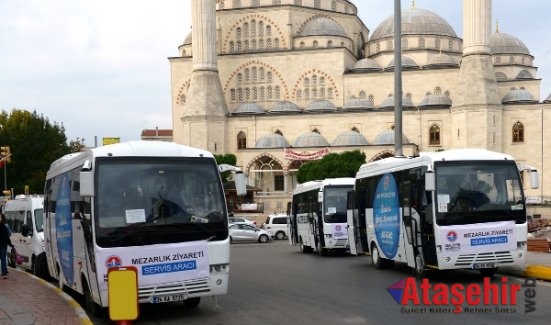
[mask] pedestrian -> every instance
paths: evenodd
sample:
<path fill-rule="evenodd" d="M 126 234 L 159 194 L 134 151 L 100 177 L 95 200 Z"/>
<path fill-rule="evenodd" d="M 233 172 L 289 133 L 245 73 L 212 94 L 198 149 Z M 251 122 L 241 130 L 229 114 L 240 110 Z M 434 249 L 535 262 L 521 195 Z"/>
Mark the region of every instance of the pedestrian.
<path fill-rule="evenodd" d="M 8 231 L 8 236 L 11 237 L 12 235 L 12 231 L 8 223 L 7 222 L 7 218 L 4 213 L 1 213 L 0 216 L 0 223 L 4 224 Z"/>
<path fill-rule="evenodd" d="M 9 245 L 13 249 L 14 245 L 12 243 L 10 239 L 10 235 L 6 226 L 6 218 L 4 214 L 0 214 L 0 254 L 1 276 L 5 279 L 7 279 L 8 272 L 7 265 L 8 267 L 7 254 L 7 249 Z"/>

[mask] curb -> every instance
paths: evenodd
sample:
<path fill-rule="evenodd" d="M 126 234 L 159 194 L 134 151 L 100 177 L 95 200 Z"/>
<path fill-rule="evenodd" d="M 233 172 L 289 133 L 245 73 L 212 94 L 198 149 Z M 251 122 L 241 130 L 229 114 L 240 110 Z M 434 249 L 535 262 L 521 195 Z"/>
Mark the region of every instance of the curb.
<path fill-rule="evenodd" d="M 524 276 L 533 278 L 541 280 L 551 281 L 551 267 L 536 265 L 527 265 L 525 271 L 523 272 Z"/>
<path fill-rule="evenodd" d="M 50 283 L 36 276 L 18 268 L 13 268 L 13 269 L 37 280 L 46 286 L 50 288 L 59 294 L 75 311 L 75 312 L 81 321 L 81 324 L 86 325 L 93 325 L 93 323 L 90 319 L 86 313 L 78 303 L 69 295 Z"/>

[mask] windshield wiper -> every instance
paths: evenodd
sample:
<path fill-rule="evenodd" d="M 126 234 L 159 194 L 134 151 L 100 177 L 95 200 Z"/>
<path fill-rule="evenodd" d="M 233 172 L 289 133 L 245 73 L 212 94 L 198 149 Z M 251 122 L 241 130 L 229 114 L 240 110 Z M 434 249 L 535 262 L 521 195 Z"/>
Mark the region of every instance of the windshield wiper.
<path fill-rule="evenodd" d="M 210 236 L 205 239 L 208 241 L 209 241 L 217 237 L 214 233 L 207 228 L 201 224 L 200 223 L 196 223 L 190 222 L 192 223 L 185 223 L 188 224 L 193 225 L 197 228 L 201 230 L 207 234 Z"/>

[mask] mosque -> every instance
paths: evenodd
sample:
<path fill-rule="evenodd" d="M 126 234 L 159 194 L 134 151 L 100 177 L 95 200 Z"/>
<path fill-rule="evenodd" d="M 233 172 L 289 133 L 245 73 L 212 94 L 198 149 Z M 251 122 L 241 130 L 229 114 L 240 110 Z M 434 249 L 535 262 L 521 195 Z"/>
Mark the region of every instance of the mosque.
<path fill-rule="evenodd" d="M 264 212 L 283 211 L 296 184 L 296 172 L 304 162 L 330 154 L 360 149 L 370 161 L 394 155 L 394 24 L 392 15 L 371 30 L 359 17 L 353 0 L 192 0 L 192 30 L 179 47 L 179 56 L 170 58 L 174 142 L 210 150 L 215 154 L 233 153 L 251 185 L 259 189 L 255 198 L 264 204 Z M 536 167 L 540 176 L 540 189 L 525 191 L 533 203 L 551 199 L 551 129 L 551 96 L 540 103 L 540 84 L 533 56 L 521 40 L 500 30 L 492 20 L 492 0 L 463 0 L 463 39 L 445 19 L 429 9 L 419 8 L 413 2 L 402 10 L 401 64 L 402 68 L 402 139 L 404 156 L 454 148 L 483 148 L 510 154 L 521 164 Z"/>

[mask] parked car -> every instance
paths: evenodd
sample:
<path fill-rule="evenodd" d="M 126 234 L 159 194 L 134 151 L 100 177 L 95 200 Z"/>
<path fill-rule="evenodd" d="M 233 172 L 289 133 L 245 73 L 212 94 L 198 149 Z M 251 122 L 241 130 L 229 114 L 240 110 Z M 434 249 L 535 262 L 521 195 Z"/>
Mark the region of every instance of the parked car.
<path fill-rule="evenodd" d="M 262 224 L 262 228 L 270 232 L 275 239 L 281 240 L 287 237 L 288 228 L 289 216 L 285 214 L 272 214 L 267 217 L 266 221 Z"/>
<path fill-rule="evenodd" d="M 260 229 L 252 225 L 241 223 L 231 224 L 229 227 L 230 239 L 232 242 L 243 241 L 253 241 L 262 243 L 266 243 L 271 240 L 271 236 L 269 232 L 263 229 Z"/>
<path fill-rule="evenodd" d="M 247 224 L 252 225 L 256 227 L 256 221 L 252 221 L 244 217 L 239 217 L 231 216 L 228 218 L 230 224 Z"/>

